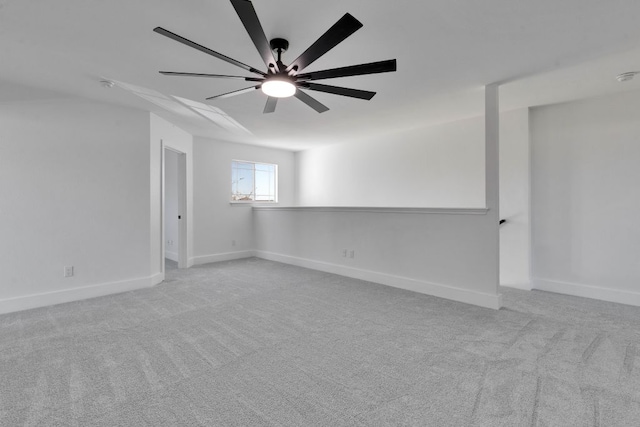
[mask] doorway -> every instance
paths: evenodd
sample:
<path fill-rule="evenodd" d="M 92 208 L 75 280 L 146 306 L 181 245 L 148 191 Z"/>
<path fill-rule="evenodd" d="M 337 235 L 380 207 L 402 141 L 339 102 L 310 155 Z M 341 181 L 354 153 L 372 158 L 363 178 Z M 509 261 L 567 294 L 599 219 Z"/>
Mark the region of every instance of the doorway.
<path fill-rule="evenodd" d="M 187 241 L 186 224 L 187 218 L 186 205 L 186 154 L 163 144 L 162 155 L 162 244 L 161 253 L 163 274 L 167 269 L 178 268 L 187 268 Z"/>

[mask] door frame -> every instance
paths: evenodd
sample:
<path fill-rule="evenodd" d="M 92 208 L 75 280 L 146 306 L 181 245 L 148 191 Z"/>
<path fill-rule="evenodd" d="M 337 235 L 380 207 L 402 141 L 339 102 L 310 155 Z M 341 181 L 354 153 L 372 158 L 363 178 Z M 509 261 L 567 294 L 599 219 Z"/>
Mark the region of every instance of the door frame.
<path fill-rule="evenodd" d="M 165 270 L 165 219 L 165 182 L 166 178 L 165 171 L 166 158 L 165 149 L 178 154 L 177 182 L 178 196 L 178 268 L 188 268 L 188 240 L 187 227 L 188 223 L 187 200 L 187 157 L 185 153 L 167 144 L 161 139 L 161 210 L 160 214 L 161 218 L 161 269 L 164 276 Z"/>

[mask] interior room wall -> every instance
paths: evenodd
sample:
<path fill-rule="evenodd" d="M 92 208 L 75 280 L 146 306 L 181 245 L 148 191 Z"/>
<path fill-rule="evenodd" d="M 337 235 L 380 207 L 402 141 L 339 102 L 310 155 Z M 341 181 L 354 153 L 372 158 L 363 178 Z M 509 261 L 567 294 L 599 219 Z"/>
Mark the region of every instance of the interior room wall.
<path fill-rule="evenodd" d="M 371 140 L 336 144 L 303 151 L 296 154 L 297 179 L 296 200 L 299 206 L 365 206 L 388 207 L 484 207 L 484 123 L 482 118 L 474 118 L 412 130 Z M 529 117 L 528 108 L 500 113 L 500 215 L 508 221 L 500 230 L 500 284 L 530 289 L 530 240 Z"/>
<path fill-rule="evenodd" d="M 127 290 L 151 285 L 153 279 L 149 267 L 149 128 L 148 113 L 74 98 L 0 104 L 0 233 L 5 241 L 0 247 L 0 313 L 47 305 Z M 64 266 L 74 266 L 73 277 L 63 277 Z"/>
<path fill-rule="evenodd" d="M 364 141 L 344 141 L 339 144 L 304 151 L 296 154 L 296 206 L 288 208 L 255 208 L 256 252 L 258 256 L 492 308 L 499 308 L 501 304 L 498 292 L 498 228 L 497 203 L 487 212 L 485 192 L 497 195 L 498 179 L 485 181 L 485 166 L 498 168 L 498 153 L 496 141 L 499 131 L 496 121 L 487 121 L 494 126 L 485 133 L 485 118 L 481 117 L 432 127 L 412 130 Z M 498 117 L 496 104 L 488 101 L 489 117 Z M 491 91 L 488 100 L 494 99 Z M 485 139 L 492 142 L 485 146 Z"/>
<path fill-rule="evenodd" d="M 445 124 L 409 130 L 372 139 L 357 141 L 348 141 L 299 152 L 296 156 L 297 173 L 296 204 L 302 206 L 364 206 L 387 207 L 485 207 L 484 180 L 484 120 L 480 117 Z"/>
<path fill-rule="evenodd" d="M 179 243 L 178 236 L 178 217 L 179 213 L 178 200 L 178 163 L 179 155 L 175 152 L 169 149 L 165 149 L 165 203 L 164 215 L 165 231 L 165 258 L 178 262 Z"/>
<path fill-rule="evenodd" d="M 242 160 L 278 164 L 278 205 L 291 206 L 294 202 L 294 152 L 215 140 L 206 138 L 194 137 L 194 159 L 195 225 L 198 231 L 195 237 L 195 263 L 204 263 L 252 256 L 254 248 L 254 238 L 253 217 L 251 206 L 246 204 L 231 204 L 231 160 Z"/>
<path fill-rule="evenodd" d="M 638 165 L 640 154 L 640 93 L 636 91 L 622 94 L 532 109 L 531 127 L 532 133 L 532 177 L 533 276 L 534 288 L 630 304 L 640 305 L 640 261 L 640 222 L 637 217 L 640 206 L 640 169 Z"/>

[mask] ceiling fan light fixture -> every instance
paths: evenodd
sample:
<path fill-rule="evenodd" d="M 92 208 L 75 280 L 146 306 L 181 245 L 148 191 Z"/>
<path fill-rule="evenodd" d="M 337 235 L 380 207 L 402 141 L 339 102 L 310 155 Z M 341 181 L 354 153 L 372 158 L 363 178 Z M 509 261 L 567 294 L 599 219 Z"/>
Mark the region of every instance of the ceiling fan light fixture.
<path fill-rule="evenodd" d="M 296 92 L 296 87 L 290 79 L 284 78 L 274 78 L 269 78 L 261 84 L 262 92 L 271 97 L 280 98 L 284 98 L 293 96 Z"/>

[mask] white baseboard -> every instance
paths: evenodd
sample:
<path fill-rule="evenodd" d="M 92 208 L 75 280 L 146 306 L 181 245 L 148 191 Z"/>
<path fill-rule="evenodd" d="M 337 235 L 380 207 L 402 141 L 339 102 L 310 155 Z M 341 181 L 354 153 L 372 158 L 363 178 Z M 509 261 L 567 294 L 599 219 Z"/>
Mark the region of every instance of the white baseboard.
<path fill-rule="evenodd" d="M 105 283 L 75 288 L 66 289 L 50 292 L 28 295 L 0 300 L 0 314 L 8 313 L 41 307 L 81 300 L 102 296 L 120 293 L 154 286 L 165 279 L 161 272 L 152 276 L 121 281 Z"/>
<path fill-rule="evenodd" d="M 165 280 L 165 274 L 160 272 L 161 273 L 157 273 L 154 275 L 150 276 L 151 286 L 155 286 L 155 285 L 159 284 Z"/>
<path fill-rule="evenodd" d="M 226 261 L 245 258 L 249 258 L 255 256 L 255 252 L 251 250 L 245 250 L 247 251 L 242 251 L 223 253 L 207 255 L 203 255 L 194 257 L 192 261 L 194 265 L 198 265 L 216 262 Z"/>
<path fill-rule="evenodd" d="M 500 286 L 505 287 L 513 288 L 523 290 L 530 291 L 533 289 L 531 283 L 501 283 Z"/>
<path fill-rule="evenodd" d="M 176 252 L 169 251 L 165 251 L 165 258 L 175 262 L 179 262 L 179 254 Z"/>
<path fill-rule="evenodd" d="M 419 280 L 341 265 L 301 258 L 265 251 L 255 251 L 254 256 L 265 259 L 331 273 L 403 289 L 465 303 L 492 309 L 499 309 L 502 304 L 502 296 L 478 292 Z"/>
<path fill-rule="evenodd" d="M 605 288 L 589 285 L 545 279 L 533 278 L 533 289 L 563 294 L 588 298 L 618 303 L 635 306 L 640 306 L 640 293 L 617 289 Z"/>

